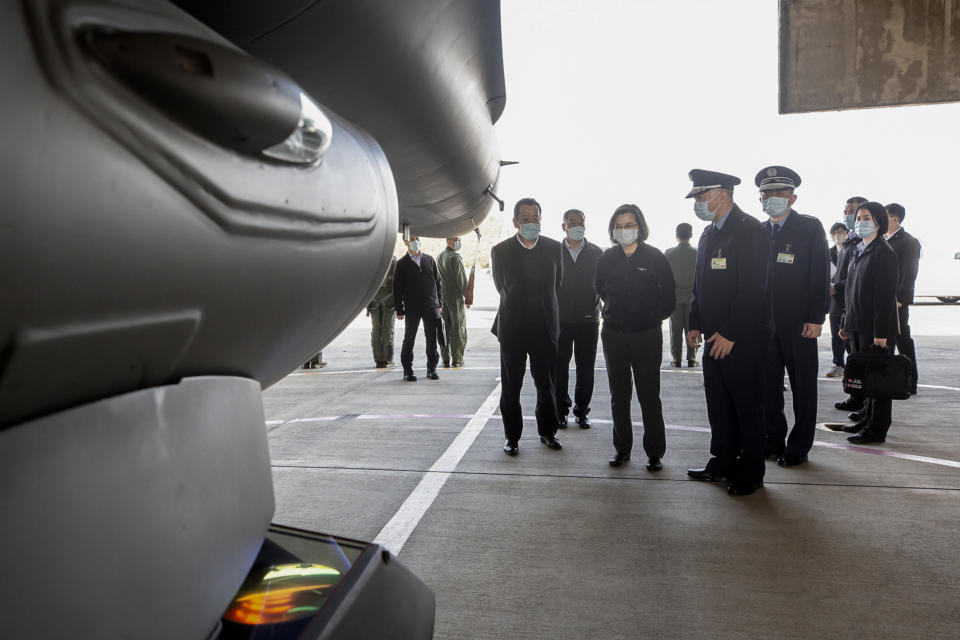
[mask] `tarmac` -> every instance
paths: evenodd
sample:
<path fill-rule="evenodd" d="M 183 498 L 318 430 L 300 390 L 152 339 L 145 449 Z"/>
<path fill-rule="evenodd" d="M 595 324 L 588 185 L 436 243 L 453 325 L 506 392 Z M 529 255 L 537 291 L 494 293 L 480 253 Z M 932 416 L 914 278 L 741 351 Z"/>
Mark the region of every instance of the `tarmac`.
<path fill-rule="evenodd" d="M 960 372 L 953 362 L 960 349 L 960 305 L 930 305 L 911 309 L 921 378 L 918 396 L 894 403 L 894 421 L 885 444 L 854 446 L 842 434 L 821 426 L 808 463 L 787 469 L 768 461 L 764 488 L 749 497 L 731 497 L 723 485 L 687 479 L 686 468 L 701 466 L 708 459 L 709 434 L 700 369 L 671 368 L 666 327 L 661 386 L 668 445 L 662 472 L 646 471 L 639 407 L 634 399 L 635 444 L 631 462 L 617 469 L 606 463 L 613 452 L 610 402 L 602 351 L 598 355 L 591 428 L 559 431 L 564 450 L 554 452 L 538 442 L 533 414 L 536 393 L 528 373 L 522 399 L 526 419 L 519 457 L 505 456 L 499 409 L 498 342 L 489 332 L 494 313 L 488 290 L 467 314 L 469 339 L 464 368 L 439 370 L 439 381 L 403 382 L 398 360 L 403 323 L 397 322 L 396 368 L 375 370 L 371 355 L 369 321 L 361 315 L 323 352 L 326 368 L 296 371 L 263 393 L 276 499 L 275 522 L 385 544 L 437 593 L 436 639 L 731 638 L 955 638 L 960 627 Z M 819 421 L 844 422 L 846 414 L 832 407 L 843 395 L 838 379 L 819 379 Z M 820 338 L 821 374 L 830 366 L 829 337 Z M 416 347 L 416 373 L 425 374 L 422 333 Z"/>

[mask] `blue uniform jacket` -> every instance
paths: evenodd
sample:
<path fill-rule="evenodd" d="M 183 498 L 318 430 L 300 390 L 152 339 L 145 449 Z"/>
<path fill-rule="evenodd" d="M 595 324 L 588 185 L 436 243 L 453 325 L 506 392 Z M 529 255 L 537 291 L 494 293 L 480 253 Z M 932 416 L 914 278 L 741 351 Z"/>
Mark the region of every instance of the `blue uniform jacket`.
<path fill-rule="evenodd" d="M 772 332 L 772 298 L 769 284 L 771 276 L 770 237 L 759 221 L 744 213 L 735 203 L 721 230 L 711 223 L 704 231 L 699 241 L 693 295 L 691 302 L 690 330 L 700 330 L 706 341 L 715 332 L 732 341 L 768 338 Z"/>
<path fill-rule="evenodd" d="M 822 325 L 829 309 L 829 251 L 822 223 L 817 218 L 791 211 L 771 243 L 773 315 L 776 334 L 783 336 L 800 334 L 804 323 Z M 768 235 L 772 221 L 768 220 L 762 224 Z"/>

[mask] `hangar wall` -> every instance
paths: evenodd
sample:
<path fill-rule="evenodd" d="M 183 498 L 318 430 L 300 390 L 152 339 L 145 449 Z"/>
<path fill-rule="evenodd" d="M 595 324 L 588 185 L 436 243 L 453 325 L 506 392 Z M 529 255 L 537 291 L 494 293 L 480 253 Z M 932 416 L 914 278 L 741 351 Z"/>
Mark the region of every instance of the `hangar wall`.
<path fill-rule="evenodd" d="M 780 113 L 788 113 L 960 101 L 960 0 L 780 0 Z"/>

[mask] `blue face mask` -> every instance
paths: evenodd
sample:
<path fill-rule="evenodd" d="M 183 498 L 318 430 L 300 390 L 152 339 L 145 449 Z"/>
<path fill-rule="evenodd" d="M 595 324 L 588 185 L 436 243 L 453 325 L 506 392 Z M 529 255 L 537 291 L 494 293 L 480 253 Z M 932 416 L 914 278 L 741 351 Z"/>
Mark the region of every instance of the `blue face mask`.
<path fill-rule="evenodd" d="M 857 220 L 854 227 L 855 233 L 862 239 L 866 239 L 875 233 L 875 225 L 873 221 L 867 221 Z"/>
<path fill-rule="evenodd" d="M 765 213 L 769 216 L 773 218 L 779 217 L 788 211 L 789 207 L 788 202 L 788 198 L 778 197 L 770 197 L 762 201 L 762 206 Z"/>
<path fill-rule="evenodd" d="M 540 233 L 540 223 L 524 223 L 519 225 L 519 233 L 522 238 L 528 241 L 532 241 L 537 239 Z"/>
<path fill-rule="evenodd" d="M 584 238 L 585 234 L 585 228 L 582 226 L 575 227 L 568 227 L 566 231 L 567 238 L 573 241 L 580 241 Z"/>
<path fill-rule="evenodd" d="M 855 218 L 854 214 L 844 215 L 844 223 L 847 228 L 850 229 L 854 228 L 855 222 Z"/>
<path fill-rule="evenodd" d="M 455 251 L 459 251 L 462 247 L 462 243 L 460 240 L 456 240 L 458 241 L 455 241 L 454 248 Z"/>
<path fill-rule="evenodd" d="M 715 218 L 716 211 L 709 211 L 709 204 L 710 200 L 701 202 L 697 201 L 694 202 L 694 211 L 696 216 L 700 219 L 706 221 L 711 221 Z"/>
<path fill-rule="evenodd" d="M 408 248 L 410 252 L 415 254 L 419 252 L 421 247 L 421 241 L 417 240 L 413 240 L 409 242 Z"/>

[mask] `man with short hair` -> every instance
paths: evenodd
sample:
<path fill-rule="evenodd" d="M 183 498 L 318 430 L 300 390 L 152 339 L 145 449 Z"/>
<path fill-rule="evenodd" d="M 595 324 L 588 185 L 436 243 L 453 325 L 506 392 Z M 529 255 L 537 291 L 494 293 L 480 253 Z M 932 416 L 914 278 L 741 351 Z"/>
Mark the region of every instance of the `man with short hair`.
<path fill-rule="evenodd" d="M 695 273 L 697 250 L 691 246 L 692 226 L 688 223 L 680 223 L 676 229 L 677 246 L 666 249 L 665 255 L 673 272 L 676 283 L 676 305 L 670 317 L 670 326 L 672 366 L 681 367 L 682 349 L 686 332 L 689 328 L 690 301 L 692 296 Z M 697 367 L 696 354 L 697 346 L 687 343 L 687 367 Z"/>
<path fill-rule="evenodd" d="M 426 340 L 427 378 L 433 380 L 439 379 L 436 369 L 439 359 L 437 348 L 437 335 L 440 325 L 440 315 L 443 306 L 442 287 L 436 263 L 432 257 L 421 252 L 421 242 L 417 236 L 411 235 L 409 240 L 403 239 L 409 252 L 398 260 L 395 271 L 393 284 L 394 300 L 397 318 L 405 321 L 405 331 L 401 351 L 401 361 L 405 381 L 414 382 L 418 380 L 413 371 L 413 349 L 417 331 L 422 320 Z"/>
<path fill-rule="evenodd" d="M 585 239 L 585 214 L 576 208 L 564 212 L 562 226 L 565 233 L 561 249 L 564 277 L 558 295 L 560 328 L 556 372 L 556 386 L 560 429 L 566 428 L 568 412 L 571 408 L 579 427 L 585 429 L 592 427 L 588 416 L 594 387 L 594 371 L 599 334 L 600 302 L 596 286 L 597 265 L 603 250 Z M 575 360 L 576 378 L 574 397 L 572 402 L 568 392 L 570 356 Z"/>
<path fill-rule="evenodd" d="M 500 296 L 499 308 L 492 329 L 500 343 L 501 377 L 500 408 L 506 439 L 503 449 L 507 455 L 518 456 L 523 423 L 520 395 L 529 355 L 531 372 L 537 391 L 536 421 L 541 442 L 551 449 L 559 451 L 563 447 L 555 435 L 558 428 L 558 415 L 554 380 L 559 330 L 558 293 L 563 280 L 563 266 L 560 243 L 540 235 L 541 207 L 534 198 L 522 198 L 514 207 L 513 223 L 518 233 L 496 245 L 491 249 L 491 267 L 494 284 Z"/>
<path fill-rule="evenodd" d="M 366 313 L 371 319 L 372 324 L 371 335 L 371 344 L 376 367 L 384 368 L 393 364 L 395 317 L 395 310 L 393 292 L 393 282 L 397 260 L 394 256 L 378 291 L 368 305 Z"/>
<path fill-rule="evenodd" d="M 796 466 L 806 461 L 814 442 L 817 408 L 817 379 L 818 357 L 817 341 L 829 308 L 829 252 L 822 223 L 815 217 L 802 214 L 793 209 L 801 179 L 794 170 L 782 166 L 771 166 L 760 170 L 755 179 L 764 212 L 769 218 L 762 224 L 770 239 L 774 330 L 764 372 L 764 424 L 766 457 L 775 457 L 780 466 Z M 790 381 L 794 418 L 794 425 L 788 436 L 784 405 L 783 379 L 785 369 Z"/>
<path fill-rule="evenodd" d="M 695 199 L 694 211 L 698 218 L 709 223 L 699 241 L 693 294 L 691 302 L 689 342 L 697 344 L 704 339 L 703 373 L 706 402 L 711 431 L 710 459 L 704 468 L 687 470 L 690 477 L 710 481 L 730 481 L 728 493 L 738 496 L 749 495 L 762 485 L 765 470 L 762 404 L 757 393 L 763 388 L 762 364 L 772 331 L 772 305 L 769 287 L 770 271 L 770 238 L 759 221 L 743 212 L 733 201 L 733 187 L 741 182 L 737 177 L 717 172 L 694 169 L 688 174 L 694 185 L 686 197 Z"/>
<path fill-rule="evenodd" d="M 831 282 L 831 305 L 830 314 L 836 316 L 838 323 L 844 314 L 845 299 L 845 288 L 850 266 L 858 251 L 858 246 L 862 241 L 854 231 L 854 220 L 857 208 L 868 201 L 865 197 L 855 196 L 847 199 L 844 209 L 844 224 L 849 230 L 847 239 L 838 255 L 837 268 Z M 835 408 L 839 410 L 855 412 L 863 408 L 864 404 L 862 399 L 849 395 L 846 400 L 834 404 Z M 844 349 L 848 354 L 852 351 L 848 340 L 844 340 Z M 834 377 L 842 376 L 841 370 L 838 376 L 829 376 Z"/>
<path fill-rule="evenodd" d="M 899 277 L 897 291 L 897 302 L 899 325 L 899 332 L 896 338 L 896 347 L 898 352 L 911 360 L 913 364 L 913 387 L 910 393 L 917 394 L 918 373 L 916 361 L 915 345 L 909 325 L 909 307 L 914 301 L 915 282 L 917 277 L 921 247 L 919 241 L 901 226 L 905 216 L 905 208 L 896 202 L 885 206 L 889 219 L 889 229 L 886 236 L 889 245 L 897 256 L 899 268 Z"/>
<path fill-rule="evenodd" d="M 445 301 L 442 314 L 446 330 L 447 339 L 441 346 L 440 352 L 444 368 L 462 366 L 467 339 L 465 297 L 467 286 L 467 277 L 460 252 L 462 245 L 460 237 L 451 237 L 446 239 L 447 246 L 437 258 L 437 265 L 440 275 Z"/>
<path fill-rule="evenodd" d="M 832 362 L 833 366 L 825 373 L 826 377 L 842 377 L 845 364 L 845 348 L 843 339 L 838 335 L 842 316 L 834 310 L 834 302 L 831 295 L 829 316 L 831 335 Z M 831 282 L 835 275 L 838 265 L 839 256 L 843 246 L 849 237 L 849 230 L 843 222 L 837 222 L 830 227 L 830 238 L 833 244 L 830 248 L 831 272 Z"/>

